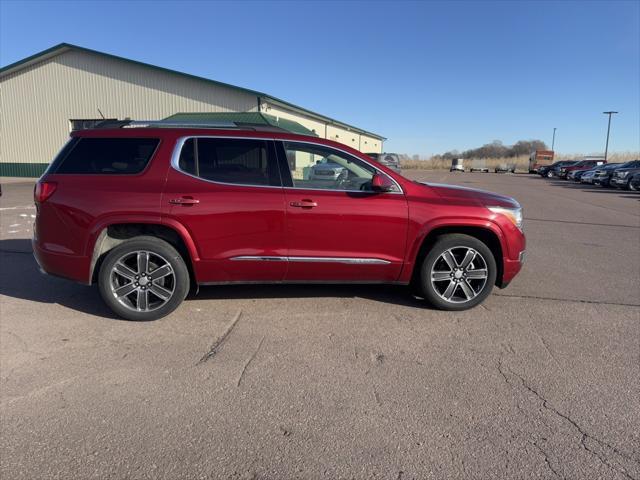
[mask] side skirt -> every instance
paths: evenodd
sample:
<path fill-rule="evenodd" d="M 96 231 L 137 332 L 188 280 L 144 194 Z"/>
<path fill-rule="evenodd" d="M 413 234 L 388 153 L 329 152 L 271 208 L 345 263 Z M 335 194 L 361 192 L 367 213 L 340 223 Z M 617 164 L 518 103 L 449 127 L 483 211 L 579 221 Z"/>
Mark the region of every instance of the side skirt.
<path fill-rule="evenodd" d="M 356 281 L 345 281 L 339 280 L 333 281 L 329 280 L 325 281 L 305 280 L 283 280 L 281 281 L 232 281 L 210 282 L 199 282 L 197 286 L 228 285 L 306 285 L 304 284 L 311 285 L 400 285 L 404 286 L 409 285 L 410 282 L 397 281 Z"/>

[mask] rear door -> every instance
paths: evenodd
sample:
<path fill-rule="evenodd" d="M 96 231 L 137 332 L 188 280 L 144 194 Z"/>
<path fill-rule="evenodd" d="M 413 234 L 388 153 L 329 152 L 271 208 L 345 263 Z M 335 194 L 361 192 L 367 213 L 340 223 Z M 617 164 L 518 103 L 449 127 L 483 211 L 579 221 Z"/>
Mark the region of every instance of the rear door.
<path fill-rule="evenodd" d="M 408 216 L 407 200 L 398 185 L 395 192 L 379 193 L 371 191 L 371 179 L 376 170 L 373 166 L 346 152 L 312 143 L 277 142 L 279 155 L 288 161 L 283 162 L 287 216 L 287 237 L 289 264 L 286 280 L 293 281 L 391 282 L 398 278 L 402 267 L 406 243 Z M 333 169 L 333 174 L 327 174 L 327 169 Z M 316 169 L 323 174 L 316 174 Z"/>
<path fill-rule="evenodd" d="M 283 281 L 286 270 L 285 216 L 284 195 L 272 140 L 259 139 L 204 137 L 178 139 L 162 200 L 166 223 L 176 222 L 185 227 L 195 242 L 199 257 L 195 267 L 199 283 L 215 283 L 251 281 Z"/>

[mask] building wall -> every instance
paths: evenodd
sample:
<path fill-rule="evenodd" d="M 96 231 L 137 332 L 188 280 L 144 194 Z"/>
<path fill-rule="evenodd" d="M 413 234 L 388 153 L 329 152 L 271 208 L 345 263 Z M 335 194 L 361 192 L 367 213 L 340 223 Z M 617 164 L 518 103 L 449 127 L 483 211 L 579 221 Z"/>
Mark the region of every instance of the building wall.
<path fill-rule="evenodd" d="M 0 78 L 0 176 L 38 176 L 59 150 L 69 136 L 69 119 L 101 119 L 98 108 L 106 118 L 160 119 L 178 112 L 194 112 L 257 111 L 257 97 L 241 91 L 191 78 L 85 52 L 71 50 Z"/>
<path fill-rule="evenodd" d="M 360 151 L 367 153 L 383 153 L 383 143 L 381 140 L 371 137 L 365 135 L 361 135 L 360 142 Z"/>
<path fill-rule="evenodd" d="M 326 123 L 286 109 L 286 108 L 263 102 L 261 106 L 263 113 L 266 113 L 295 121 L 310 129 L 315 131 L 318 136 L 339 142 L 366 153 L 382 153 L 383 141 L 370 137 L 330 124 Z"/>
<path fill-rule="evenodd" d="M 302 115 L 300 115 L 280 107 L 275 106 L 266 102 L 262 102 L 261 105 L 262 112 L 273 116 L 295 121 L 307 128 L 313 131 L 321 138 L 325 138 L 325 123 Z"/>
<path fill-rule="evenodd" d="M 360 136 L 358 133 L 346 130 L 347 129 L 340 128 L 333 125 L 327 125 L 327 138 L 331 140 L 339 142 L 349 146 L 354 149 L 359 150 L 360 142 Z"/>

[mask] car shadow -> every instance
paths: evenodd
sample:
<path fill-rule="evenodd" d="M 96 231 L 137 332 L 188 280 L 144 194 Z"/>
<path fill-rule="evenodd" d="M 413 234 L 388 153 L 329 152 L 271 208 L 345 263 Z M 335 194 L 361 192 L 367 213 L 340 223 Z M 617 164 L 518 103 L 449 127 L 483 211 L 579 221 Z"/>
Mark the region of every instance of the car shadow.
<path fill-rule="evenodd" d="M 48 275 L 42 275 L 32 254 L 31 241 L 27 239 L 2 239 L 0 243 L 0 294 L 10 298 L 52 304 L 58 304 L 80 312 L 111 319 L 120 320 L 103 302 L 96 286 L 88 286 Z M 432 309 L 427 303 L 412 295 L 408 287 L 393 285 L 317 285 L 307 284 L 237 285 L 202 286 L 197 294 L 192 291 L 186 301 L 229 299 L 315 298 L 324 297 L 351 298 L 359 297 L 380 302 L 423 309 Z"/>
<path fill-rule="evenodd" d="M 202 286 L 197 294 L 192 293 L 188 298 L 194 300 L 239 299 L 261 299 L 316 298 L 326 297 L 331 298 L 361 298 L 395 305 L 426 309 L 432 309 L 427 302 L 413 295 L 408 286 L 383 284 L 308 284 L 267 284 L 263 285 L 251 284 L 242 284 L 207 286 Z"/>
<path fill-rule="evenodd" d="M 27 239 L 1 239 L 0 244 L 0 294 L 11 298 L 51 304 L 59 304 L 76 311 L 112 319 L 119 319 L 102 301 L 97 288 L 84 285 L 41 273 L 32 253 L 31 241 Z"/>

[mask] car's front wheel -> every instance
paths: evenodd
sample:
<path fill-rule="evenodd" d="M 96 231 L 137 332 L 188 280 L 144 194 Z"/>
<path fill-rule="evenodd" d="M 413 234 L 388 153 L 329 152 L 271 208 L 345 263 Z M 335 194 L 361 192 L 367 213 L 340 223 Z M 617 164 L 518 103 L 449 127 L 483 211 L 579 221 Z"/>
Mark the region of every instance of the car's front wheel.
<path fill-rule="evenodd" d="M 141 321 L 154 320 L 167 315 L 177 308 L 187 295 L 190 282 L 188 270 L 182 257 L 170 244 L 156 237 L 142 236 L 128 240 L 109 251 L 100 268 L 98 282 L 101 295 L 106 304 L 118 315 L 126 319 Z"/>
<path fill-rule="evenodd" d="M 486 299 L 491 292 L 495 283 L 497 272 L 496 261 L 491 251 L 486 244 L 474 237 L 462 234 L 450 234 L 442 236 L 437 240 L 424 259 L 420 270 L 420 288 L 425 299 L 438 309 L 447 310 L 465 310 L 476 306 Z"/>

